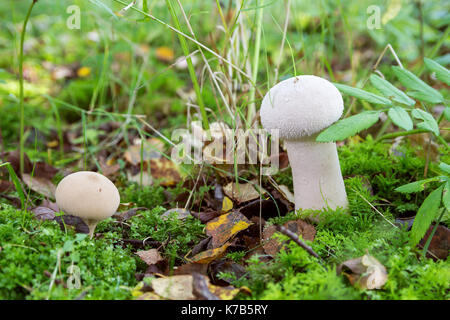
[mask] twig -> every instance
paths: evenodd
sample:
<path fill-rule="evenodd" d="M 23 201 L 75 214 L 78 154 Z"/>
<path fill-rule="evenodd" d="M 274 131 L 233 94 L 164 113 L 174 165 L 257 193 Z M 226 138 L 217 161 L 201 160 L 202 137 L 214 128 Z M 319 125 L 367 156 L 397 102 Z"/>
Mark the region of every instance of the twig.
<path fill-rule="evenodd" d="M 276 230 L 292 239 L 295 242 L 301 247 L 306 250 L 309 254 L 319 259 L 321 259 L 317 253 L 309 246 L 300 239 L 298 235 L 284 227 L 285 226 L 276 226 Z"/>

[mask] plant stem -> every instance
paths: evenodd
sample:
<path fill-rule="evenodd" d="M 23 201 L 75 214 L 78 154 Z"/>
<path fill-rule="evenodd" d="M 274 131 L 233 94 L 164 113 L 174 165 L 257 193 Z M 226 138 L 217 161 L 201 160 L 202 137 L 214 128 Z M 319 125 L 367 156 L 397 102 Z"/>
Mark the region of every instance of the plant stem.
<path fill-rule="evenodd" d="M 376 139 L 376 141 L 381 141 L 383 140 L 395 138 L 400 136 L 404 136 L 416 134 L 429 132 L 429 131 L 422 129 L 414 129 L 416 130 L 405 131 L 407 132 L 401 131 L 403 132 L 397 132 L 386 134 Z"/>
<path fill-rule="evenodd" d="M 255 101 L 256 84 L 258 71 L 259 59 L 260 46 L 261 38 L 262 22 L 263 14 L 263 6 L 258 7 L 258 2 L 256 2 L 257 9 L 256 14 L 256 26 L 255 45 L 252 66 L 252 80 L 253 84 L 250 89 L 249 96 L 249 108 L 247 116 L 247 122 L 251 123 L 256 112 Z"/>
<path fill-rule="evenodd" d="M 377 143 L 383 140 L 395 138 L 401 136 L 413 135 L 414 134 L 426 133 L 430 132 L 428 130 L 420 129 L 413 129 L 415 130 L 406 131 L 390 133 L 382 136 L 376 139 Z M 450 146 L 448 144 L 445 140 L 445 139 L 440 136 L 435 135 L 436 138 L 440 144 L 448 150 L 450 150 Z"/>
<path fill-rule="evenodd" d="M 195 72 L 195 71 L 189 51 L 185 38 L 181 35 L 177 33 L 184 55 L 185 55 L 189 73 L 197 99 L 202 118 L 202 123 L 205 130 L 209 130 L 209 124 L 206 112 L 205 106 Z M 175 27 L 179 30 L 181 30 L 180 24 L 170 0 L 166 0 L 166 3 L 173 20 L 174 20 Z"/>
<path fill-rule="evenodd" d="M 431 243 L 432 238 L 433 238 L 439 224 L 446 210 L 447 209 L 443 209 L 442 212 L 439 217 L 436 221 L 434 226 L 424 246 L 422 253 L 422 259 L 424 259 L 426 258 L 426 254 Z"/>
<path fill-rule="evenodd" d="M 24 89 L 23 66 L 23 51 L 26 28 L 33 8 L 37 0 L 33 0 L 29 8 L 27 13 L 23 24 L 23 28 L 21 32 L 20 44 L 19 61 L 19 98 L 20 120 L 20 146 L 19 150 L 20 154 L 20 174 L 23 174 L 24 170 L 24 128 L 25 124 L 24 115 Z"/>

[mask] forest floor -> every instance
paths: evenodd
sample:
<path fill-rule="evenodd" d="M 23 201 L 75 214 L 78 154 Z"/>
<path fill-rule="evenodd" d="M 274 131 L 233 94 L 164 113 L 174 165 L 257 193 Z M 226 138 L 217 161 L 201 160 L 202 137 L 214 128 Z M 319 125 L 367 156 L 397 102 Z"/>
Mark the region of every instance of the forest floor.
<path fill-rule="evenodd" d="M 23 69 L 25 114 L 20 114 L 19 48 L 21 32 L 28 6 L 27 1 L 4 1 L 0 6 L 0 70 L 0 299 L 210 299 L 212 295 L 220 299 L 431 299 L 448 300 L 450 279 L 449 242 L 450 215 L 443 198 L 442 215 L 432 217 L 426 234 L 417 245 L 411 245 L 411 228 L 420 207 L 438 184 L 449 177 L 441 163 L 449 164 L 447 109 L 448 87 L 423 71 L 423 57 L 430 57 L 445 67 L 449 66 L 447 14 L 442 14 L 438 3 L 429 3 L 420 8 L 413 3 L 404 4 L 400 11 L 380 5 L 387 14 L 383 32 L 367 28 L 367 2 L 343 4 L 339 1 L 326 1 L 320 5 L 289 1 L 261 7 L 264 14 L 259 60 L 252 53 L 261 24 L 253 1 L 240 11 L 233 6 L 189 1 L 183 2 L 197 40 L 184 43 L 193 58 L 194 77 L 185 63 L 176 59 L 185 53 L 183 43 L 165 23 L 190 31 L 179 6 L 173 7 L 181 20 L 171 17 L 167 1 L 133 11 L 117 1 L 73 1 L 81 10 L 81 28 L 70 29 L 68 19 L 71 15 L 64 4 L 40 0 L 34 6 L 25 36 Z M 172 160 L 174 130 L 204 125 L 201 104 L 205 105 L 210 123 L 224 122 L 229 127 L 260 125 L 257 115 L 246 119 L 253 103 L 258 110 L 263 96 L 274 83 L 299 74 L 316 74 L 334 82 L 371 90 L 367 82 L 373 69 L 396 83 L 391 66 L 399 61 L 446 98 L 429 111 L 437 120 L 439 139 L 427 132 L 379 138 L 400 131 L 384 114 L 373 126 L 336 144 L 349 204 L 347 209 L 294 211 L 292 171 L 283 144 L 278 151 L 280 170 L 274 175 L 262 175 L 260 165 L 208 164 L 179 164 Z M 118 188 L 121 199 L 117 213 L 98 224 L 93 239 L 89 239 L 87 225 L 79 218 L 61 213 L 55 201 L 55 187 L 68 174 L 83 170 L 96 171 L 108 177 Z M 344 117 L 378 109 L 378 105 L 343 94 L 345 104 Z M 257 61 L 257 86 L 216 56 L 227 57 L 248 75 Z M 399 186 L 427 178 L 436 178 L 416 193 L 397 192 Z M 199 103 L 194 78 L 198 78 L 203 102 Z M 422 13 L 425 27 L 420 33 L 417 13 Z M 148 12 L 164 21 L 159 24 L 141 12 Z M 284 30 L 287 3 L 291 17 Z M 24 124 L 22 155 L 20 147 L 22 120 Z M 426 242 L 437 222 L 431 242 Z M 206 49 L 195 44 L 205 43 Z"/>

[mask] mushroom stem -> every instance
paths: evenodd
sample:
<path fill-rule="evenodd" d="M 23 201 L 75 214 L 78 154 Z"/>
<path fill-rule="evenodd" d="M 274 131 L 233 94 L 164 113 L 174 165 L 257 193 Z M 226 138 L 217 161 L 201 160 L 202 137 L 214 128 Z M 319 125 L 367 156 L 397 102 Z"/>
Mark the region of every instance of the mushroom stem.
<path fill-rule="evenodd" d="M 288 155 L 292 170 L 296 210 L 301 209 L 315 209 L 319 210 L 329 207 L 333 209 L 340 207 L 346 208 L 348 203 L 344 184 L 342 176 L 336 147 L 336 143 L 323 143 L 315 142 L 315 134 L 307 139 L 297 140 L 286 140 L 286 144 Z"/>
<path fill-rule="evenodd" d="M 89 235 L 90 239 L 92 239 L 94 234 L 95 229 L 99 221 L 100 220 L 88 219 L 81 219 L 85 222 L 89 229 Z"/>

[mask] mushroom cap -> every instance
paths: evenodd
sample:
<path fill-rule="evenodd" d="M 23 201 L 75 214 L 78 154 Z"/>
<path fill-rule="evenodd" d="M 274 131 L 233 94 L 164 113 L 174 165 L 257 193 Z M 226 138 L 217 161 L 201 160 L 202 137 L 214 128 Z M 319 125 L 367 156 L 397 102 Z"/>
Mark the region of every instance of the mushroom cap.
<path fill-rule="evenodd" d="M 325 79 L 312 75 L 303 75 L 290 78 L 279 83 L 270 89 L 263 99 L 260 111 L 261 120 L 263 127 L 267 130 L 278 129 L 280 138 L 288 140 L 298 140 L 318 133 L 335 122 L 341 117 L 343 110 L 343 100 L 339 91 L 332 83 Z"/>
<path fill-rule="evenodd" d="M 55 196 L 58 207 L 67 214 L 77 216 L 83 219 L 99 220 L 103 220 L 113 215 L 116 211 L 120 203 L 120 196 L 117 188 L 108 178 L 96 172 L 84 171 L 80 171 L 66 176 L 61 180 L 56 189 Z"/>

